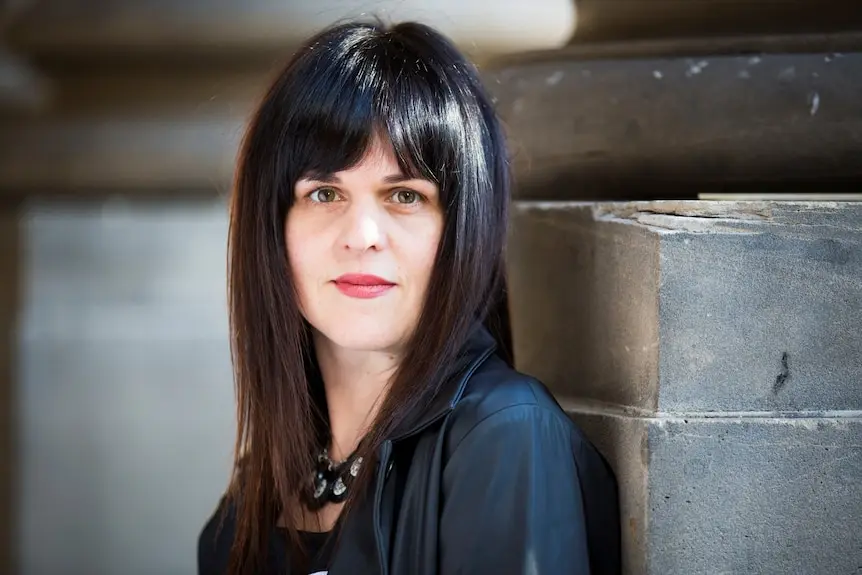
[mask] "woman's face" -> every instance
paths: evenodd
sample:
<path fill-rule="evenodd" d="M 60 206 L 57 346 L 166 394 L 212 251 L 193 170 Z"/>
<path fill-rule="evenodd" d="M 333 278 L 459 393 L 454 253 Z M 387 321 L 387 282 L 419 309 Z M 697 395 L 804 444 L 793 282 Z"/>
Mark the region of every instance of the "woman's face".
<path fill-rule="evenodd" d="M 288 212 L 285 227 L 288 255 L 303 314 L 312 327 L 336 346 L 352 350 L 400 352 L 413 331 L 422 308 L 443 227 L 443 214 L 437 186 L 431 181 L 406 178 L 400 169 L 389 140 L 375 139 L 362 161 L 351 169 L 338 172 L 322 180 L 301 178 L 295 186 L 295 202 Z"/>

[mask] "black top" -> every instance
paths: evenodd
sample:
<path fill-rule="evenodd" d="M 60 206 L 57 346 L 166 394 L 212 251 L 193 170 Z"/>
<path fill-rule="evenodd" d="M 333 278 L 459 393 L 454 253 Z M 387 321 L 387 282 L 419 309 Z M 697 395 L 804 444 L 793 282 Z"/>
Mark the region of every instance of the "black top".
<path fill-rule="evenodd" d="M 329 561 L 332 557 L 332 552 L 331 533 L 316 533 L 312 531 L 300 531 L 299 536 L 302 540 L 302 544 L 311 559 L 308 565 L 308 573 L 326 573 L 329 569 Z"/>
<path fill-rule="evenodd" d="M 198 561 L 200 573 L 224 573 L 235 529 L 235 521 L 234 508 L 223 498 L 219 507 L 207 522 L 200 536 Z M 332 532 L 319 532 L 299 531 L 300 539 L 308 557 L 304 573 L 296 575 L 322 575 L 327 573 L 330 565 L 337 535 L 334 529 Z M 266 564 L 262 572 L 266 574 L 279 575 L 294 571 L 288 571 L 290 545 L 287 529 L 277 528 L 270 531 Z M 226 519 L 222 522 L 222 511 L 227 511 Z"/>
<path fill-rule="evenodd" d="M 307 566 L 307 572 L 310 574 L 322 574 L 327 572 L 332 553 L 332 534 L 328 532 L 314 532 L 300 531 L 300 538 L 310 560 Z M 282 557 L 286 558 L 286 548 L 281 548 Z M 286 532 L 282 540 L 284 545 L 286 545 Z"/>

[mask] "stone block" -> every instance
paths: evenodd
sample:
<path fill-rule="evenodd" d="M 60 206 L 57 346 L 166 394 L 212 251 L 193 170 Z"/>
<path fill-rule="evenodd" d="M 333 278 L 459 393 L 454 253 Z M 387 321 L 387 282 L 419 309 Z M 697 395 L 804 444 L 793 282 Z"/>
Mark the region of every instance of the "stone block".
<path fill-rule="evenodd" d="M 649 531 L 648 560 L 650 573 L 692 573 L 831 574 L 852 573 L 862 571 L 862 416 L 832 418 L 760 418 L 674 419 L 649 422 L 649 487 L 648 500 Z"/>
<path fill-rule="evenodd" d="M 625 573 L 630 575 L 744 573 L 844 574 L 862 571 L 862 331 L 862 204 L 843 203 L 707 202 L 655 202 L 614 204 L 519 203 L 515 206 L 509 255 L 510 297 L 517 367 L 542 379 L 613 466 L 619 483 Z"/>
<path fill-rule="evenodd" d="M 569 404 L 575 420 L 605 454 L 619 476 L 625 574 L 698 574 L 737 573 L 780 574 L 793 573 L 819 575 L 854 573 L 862 569 L 862 414 L 846 413 L 840 417 L 780 418 L 752 416 L 682 417 L 629 417 L 587 410 Z"/>
<path fill-rule="evenodd" d="M 510 281 L 516 357 L 564 397 L 574 397 L 651 411 L 689 412 L 862 410 L 862 330 L 862 204 L 847 203 L 691 202 L 656 202 L 627 204 L 521 203 L 515 207 L 510 248 Z"/>

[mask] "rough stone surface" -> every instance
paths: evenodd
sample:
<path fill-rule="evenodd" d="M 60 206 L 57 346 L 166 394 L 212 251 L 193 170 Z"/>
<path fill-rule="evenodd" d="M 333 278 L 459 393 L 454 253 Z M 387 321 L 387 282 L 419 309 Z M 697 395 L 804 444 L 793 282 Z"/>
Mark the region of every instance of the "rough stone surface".
<path fill-rule="evenodd" d="M 595 220 L 592 210 L 587 206 L 521 205 L 514 208 L 509 255 L 509 279 L 515 336 L 514 341 L 516 360 L 532 369 L 561 396 L 587 398 L 623 405 L 654 407 L 657 401 L 658 361 L 655 345 L 658 341 L 659 236 L 646 228 L 632 225 L 599 226 Z"/>
<path fill-rule="evenodd" d="M 516 356 L 563 395 L 659 411 L 780 411 L 862 410 L 862 386 L 852 385 L 862 371 L 862 235 L 862 204 L 660 202 L 637 204 L 520 204 L 514 211 L 510 264 L 510 278 L 516 334 Z M 536 253 L 554 253 L 554 258 L 535 258 Z"/>
<path fill-rule="evenodd" d="M 779 418 L 649 421 L 648 565 L 650 573 L 678 573 L 841 574 L 862 572 L 862 417 L 785 419 Z"/>
<path fill-rule="evenodd" d="M 862 334 L 857 327 L 862 320 L 862 204 L 740 202 L 656 202 L 615 204 L 519 203 L 514 210 L 510 257 L 510 289 L 516 360 L 521 369 L 544 380 L 614 467 L 619 481 L 625 573 L 635 575 L 688 573 L 840 574 L 862 572 Z"/>
<path fill-rule="evenodd" d="M 682 197 L 756 181 L 753 191 L 763 193 L 767 182 L 777 183 L 785 194 L 790 186 L 814 181 L 823 192 L 822 181 L 862 177 L 860 162 L 862 123 L 858 103 L 862 89 L 862 52 L 837 56 L 833 54 L 778 54 L 652 58 L 648 57 L 588 59 L 549 53 L 546 59 L 501 64 L 486 74 L 511 138 L 518 197 L 531 200 L 561 200 L 645 197 Z"/>
<path fill-rule="evenodd" d="M 851 230 L 792 228 L 752 225 L 753 234 L 670 236 L 663 241 L 660 307 L 660 372 L 663 383 L 659 407 L 665 410 L 766 410 L 770 411 L 862 409 L 862 387 L 848 383 L 858 382 L 862 371 L 862 241 L 862 227 Z"/>
<path fill-rule="evenodd" d="M 817 418 L 715 416 L 708 418 L 668 416 L 640 417 L 584 410 L 582 406 L 568 404 L 574 419 L 607 458 L 617 473 L 620 490 L 624 570 L 628 574 L 750 573 L 775 574 L 855 574 L 862 566 L 862 414 Z"/>

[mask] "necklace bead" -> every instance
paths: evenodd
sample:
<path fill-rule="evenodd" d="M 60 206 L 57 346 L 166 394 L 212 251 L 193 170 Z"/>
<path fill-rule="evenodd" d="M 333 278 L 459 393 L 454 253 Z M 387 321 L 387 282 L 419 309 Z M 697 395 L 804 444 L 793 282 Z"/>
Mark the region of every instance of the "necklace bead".
<path fill-rule="evenodd" d="M 329 503 L 341 503 L 347 499 L 350 485 L 358 475 L 364 458 L 356 456 L 355 452 L 342 462 L 336 462 L 331 459 L 325 447 L 317 456 L 317 465 L 312 477 L 307 504 L 311 510 L 317 510 Z"/>

